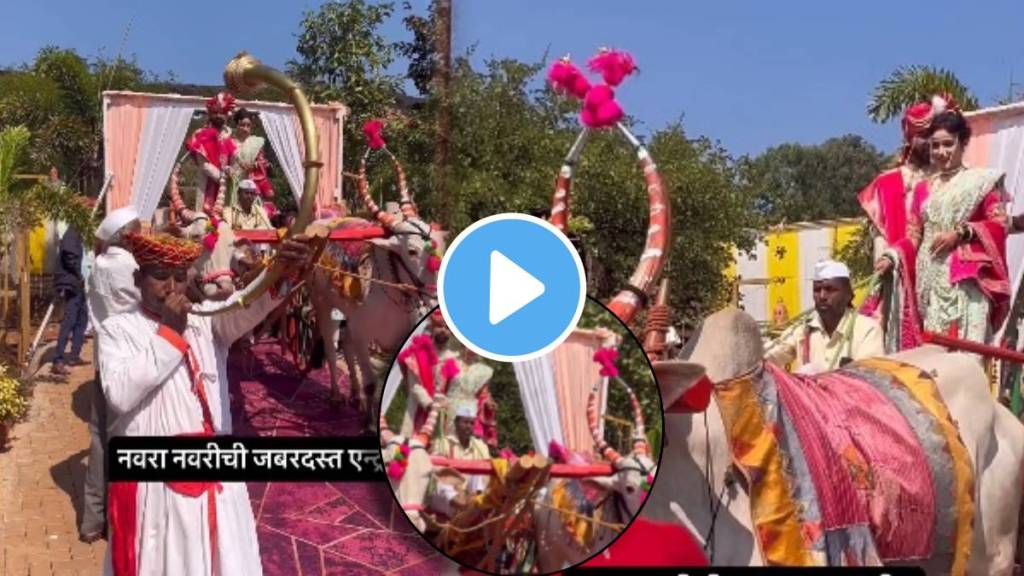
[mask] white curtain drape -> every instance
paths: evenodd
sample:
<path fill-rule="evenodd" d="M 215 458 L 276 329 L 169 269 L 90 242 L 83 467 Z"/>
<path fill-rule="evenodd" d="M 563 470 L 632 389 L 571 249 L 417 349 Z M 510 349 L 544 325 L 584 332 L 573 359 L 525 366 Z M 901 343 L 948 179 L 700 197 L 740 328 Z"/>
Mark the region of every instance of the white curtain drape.
<path fill-rule="evenodd" d="M 1018 115 L 997 123 L 995 133 L 990 144 L 989 157 L 991 165 L 1006 172 L 1004 187 L 1011 199 L 1009 210 L 1010 215 L 1024 212 L 1024 116 Z M 1010 235 L 1007 241 L 1007 260 L 1012 287 L 1014 293 L 1022 287 L 1015 285 L 1020 280 L 1022 261 L 1024 257 L 1024 235 Z"/>
<path fill-rule="evenodd" d="M 382 397 L 382 401 L 381 414 L 386 414 L 398 390 L 402 383 L 402 373 L 397 361 L 392 366 L 388 375 Z M 415 329 L 403 346 L 403 348 L 410 343 L 415 336 L 423 333 L 426 329 L 429 323 L 424 319 Z"/>
<path fill-rule="evenodd" d="M 535 452 L 547 456 L 550 441 L 554 440 L 563 445 L 565 444 L 559 415 L 558 402 L 555 391 L 555 370 L 551 353 L 543 356 L 523 362 L 514 362 L 514 368 L 525 413 L 534 445 Z"/>
<path fill-rule="evenodd" d="M 185 102 L 163 101 L 156 101 L 151 103 L 146 113 L 140 140 L 131 193 L 131 203 L 138 211 L 143 220 L 151 219 L 162 196 L 175 162 L 177 154 L 184 139 L 195 108 L 193 104 Z"/>
<path fill-rule="evenodd" d="M 304 183 L 303 159 L 298 135 L 301 133 L 293 110 L 288 109 L 282 110 L 273 108 L 253 107 L 260 112 L 259 117 L 294 197 L 297 203 L 301 200 Z"/>

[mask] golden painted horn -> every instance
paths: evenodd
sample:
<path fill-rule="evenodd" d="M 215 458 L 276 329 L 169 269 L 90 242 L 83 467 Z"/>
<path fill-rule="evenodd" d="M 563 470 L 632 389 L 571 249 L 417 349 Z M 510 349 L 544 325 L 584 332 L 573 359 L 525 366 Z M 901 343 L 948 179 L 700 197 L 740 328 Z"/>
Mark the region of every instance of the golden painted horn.
<path fill-rule="evenodd" d="M 242 95 L 249 94 L 266 84 L 274 87 L 286 94 L 297 112 L 302 130 L 305 152 L 304 164 L 305 178 L 303 192 L 294 222 L 286 237 L 302 232 L 312 222 L 320 171 L 323 165 L 320 159 L 318 140 L 311 106 L 306 97 L 296 83 L 279 71 L 264 65 L 249 53 L 241 52 L 227 64 L 224 75 L 225 84 L 232 93 Z M 262 273 L 234 299 L 229 299 L 220 305 L 201 310 L 193 309 L 193 313 L 200 315 L 213 315 L 248 306 L 278 281 L 284 270 L 275 258 Z"/>

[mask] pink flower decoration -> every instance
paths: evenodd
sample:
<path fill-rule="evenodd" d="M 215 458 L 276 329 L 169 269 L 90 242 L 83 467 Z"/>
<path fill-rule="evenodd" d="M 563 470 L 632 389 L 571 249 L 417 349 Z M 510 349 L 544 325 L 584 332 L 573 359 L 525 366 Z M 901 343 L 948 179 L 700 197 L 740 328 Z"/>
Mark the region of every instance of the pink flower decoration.
<path fill-rule="evenodd" d="M 567 463 L 569 456 L 569 454 L 565 448 L 559 443 L 553 439 L 549 443 L 549 454 L 554 461 L 558 463 Z"/>
<path fill-rule="evenodd" d="M 429 272 L 435 273 L 439 271 L 441 266 L 441 258 L 436 255 L 432 255 L 428 258 L 426 266 Z"/>
<path fill-rule="evenodd" d="M 559 93 L 569 95 L 579 99 L 583 99 L 591 88 L 591 86 L 581 71 L 566 58 L 557 61 L 551 66 L 547 77 L 554 90 Z"/>
<path fill-rule="evenodd" d="M 364 136 L 366 137 L 368 146 L 372 149 L 377 150 L 383 148 L 386 144 L 382 136 L 383 122 L 377 119 L 368 121 L 364 124 L 363 129 Z"/>
<path fill-rule="evenodd" d="M 588 68 L 592 71 L 601 74 L 605 83 L 611 86 L 618 86 L 624 79 L 635 71 L 636 67 L 633 58 L 627 52 L 603 49 L 595 56 L 588 61 Z"/>
<path fill-rule="evenodd" d="M 203 241 L 204 248 L 208 251 L 212 252 L 216 245 L 218 238 L 217 232 L 210 232 L 204 236 Z"/>
<path fill-rule="evenodd" d="M 399 451 L 404 458 L 408 458 L 409 455 L 411 451 L 410 447 L 408 443 L 403 443 L 400 447 Z"/>
<path fill-rule="evenodd" d="M 615 364 L 618 356 L 618 350 L 612 347 L 602 348 L 596 351 L 593 356 L 594 361 L 601 365 L 600 375 L 607 377 L 617 377 L 619 372 Z"/>
<path fill-rule="evenodd" d="M 615 99 L 614 91 L 609 86 L 602 84 L 592 88 L 586 95 L 581 113 L 581 120 L 587 126 L 593 128 L 601 128 L 613 126 L 623 118 L 624 112 Z"/>
<path fill-rule="evenodd" d="M 399 462 L 394 460 L 389 463 L 387 470 L 387 473 L 389 477 L 397 481 L 400 481 L 404 475 L 405 467 Z"/>

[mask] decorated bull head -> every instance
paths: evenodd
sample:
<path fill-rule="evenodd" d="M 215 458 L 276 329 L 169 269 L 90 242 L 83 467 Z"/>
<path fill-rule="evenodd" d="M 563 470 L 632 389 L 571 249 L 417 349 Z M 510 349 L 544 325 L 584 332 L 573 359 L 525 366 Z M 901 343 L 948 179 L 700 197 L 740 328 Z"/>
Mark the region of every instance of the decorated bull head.
<path fill-rule="evenodd" d="M 556 181 L 556 189 L 552 200 L 551 223 L 566 234 L 570 215 L 573 168 L 581 154 L 587 135 L 593 130 L 617 128 L 634 148 L 645 182 L 648 195 L 649 219 L 645 247 L 638 265 L 625 289 L 619 292 L 607 305 L 627 326 L 644 305 L 667 260 L 671 234 L 670 200 L 655 164 L 647 150 L 620 120 L 625 115 L 615 99 L 613 88 L 636 69 L 632 59 L 627 53 L 603 49 L 587 63 L 590 69 L 601 74 L 605 84 L 592 86 L 580 70 L 565 57 L 552 65 L 547 78 L 556 91 L 582 100 L 581 121 L 585 127 L 566 156 Z"/>
<path fill-rule="evenodd" d="M 404 170 L 393 154 L 387 148 L 381 134 L 382 124 L 379 120 L 373 120 L 364 124 L 364 131 L 369 145 L 361 160 L 358 176 L 358 190 L 360 197 L 373 216 L 390 233 L 387 238 L 374 239 L 369 242 L 395 256 L 403 269 L 399 272 L 399 276 L 421 289 L 427 296 L 423 304 L 424 311 L 436 306 L 436 282 L 448 232 L 441 230 L 439 225 L 426 223 L 420 216 L 409 191 Z M 367 160 L 373 150 L 380 150 L 390 158 L 396 172 L 400 194 L 399 213 L 395 214 L 382 210 L 371 197 L 366 172 Z"/>
<path fill-rule="evenodd" d="M 595 353 L 595 360 L 602 364 L 601 376 L 607 376 L 622 386 L 630 399 L 634 420 L 632 439 L 632 451 L 624 457 L 607 443 L 599 427 L 598 399 L 600 388 L 600 381 L 594 385 L 588 398 L 587 411 L 588 424 L 595 443 L 595 451 L 603 458 L 609 461 L 616 473 L 609 477 L 595 477 L 586 481 L 603 489 L 611 491 L 621 497 L 629 514 L 634 515 L 638 512 L 649 492 L 656 473 L 656 466 L 650 455 L 642 409 L 631 387 L 618 377 L 614 364 L 615 348 L 604 348 Z"/>

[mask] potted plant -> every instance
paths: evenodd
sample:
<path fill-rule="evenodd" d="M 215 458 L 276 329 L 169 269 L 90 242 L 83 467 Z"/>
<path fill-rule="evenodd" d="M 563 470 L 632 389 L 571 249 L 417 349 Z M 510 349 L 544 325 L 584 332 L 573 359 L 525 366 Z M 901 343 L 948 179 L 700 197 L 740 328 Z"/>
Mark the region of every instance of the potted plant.
<path fill-rule="evenodd" d="M 6 367 L 0 365 L 0 448 L 6 446 L 9 432 L 15 422 L 21 419 L 27 411 L 28 403 L 21 393 L 19 381 L 8 375 Z"/>

